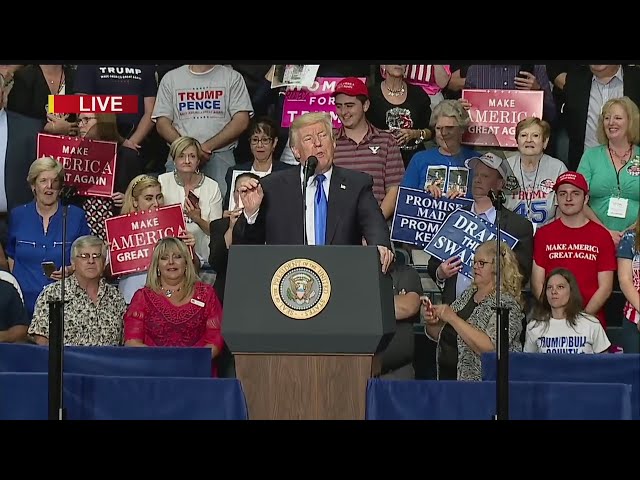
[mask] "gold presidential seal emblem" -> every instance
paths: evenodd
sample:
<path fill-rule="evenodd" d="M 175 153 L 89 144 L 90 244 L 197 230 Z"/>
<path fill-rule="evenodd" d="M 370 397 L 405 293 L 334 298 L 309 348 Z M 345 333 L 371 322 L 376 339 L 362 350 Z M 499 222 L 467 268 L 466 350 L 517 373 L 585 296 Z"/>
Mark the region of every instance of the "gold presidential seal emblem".
<path fill-rule="evenodd" d="M 277 309 L 287 317 L 298 320 L 310 319 L 320 313 L 326 306 L 331 294 L 331 284 L 327 272 L 316 262 L 306 259 L 293 259 L 280 266 L 273 276 L 271 284 L 271 297 Z"/>

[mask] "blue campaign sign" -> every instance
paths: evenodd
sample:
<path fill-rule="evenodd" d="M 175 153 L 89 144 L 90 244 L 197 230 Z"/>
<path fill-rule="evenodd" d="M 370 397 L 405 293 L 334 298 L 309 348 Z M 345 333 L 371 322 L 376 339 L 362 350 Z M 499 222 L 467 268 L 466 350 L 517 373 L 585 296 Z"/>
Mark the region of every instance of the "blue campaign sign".
<path fill-rule="evenodd" d="M 468 277 L 473 279 L 472 268 L 472 263 L 475 251 L 479 245 L 487 241 L 496 239 L 497 233 L 497 227 L 467 210 L 458 210 L 451 214 L 444 223 L 441 228 L 424 250 L 439 260 L 445 261 L 453 256 L 458 256 L 462 261 L 462 268 L 461 273 Z M 501 229 L 501 238 L 513 250 L 519 240 Z"/>
<path fill-rule="evenodd" d="M 443 197 L 436 199 L 427 192 L 400 186 L 391 231 L 391 240 L 415 245 L 423 249 L 429 243 L 445 221 L 448 215 L 455 210 L 471 206 L 473 200 L 465 198 L 458 198 L 453 200 Z"/>

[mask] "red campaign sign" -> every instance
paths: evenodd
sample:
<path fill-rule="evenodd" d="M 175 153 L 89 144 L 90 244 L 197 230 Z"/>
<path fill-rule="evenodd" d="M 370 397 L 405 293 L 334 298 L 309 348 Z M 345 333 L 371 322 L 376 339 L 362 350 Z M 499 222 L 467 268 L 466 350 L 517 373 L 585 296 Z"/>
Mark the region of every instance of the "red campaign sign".
<path fill-rule="evenodd" d="M 463 135 L 462 143 L 470 145 L 485 146 L 496 146 L 505 148 L 517 147 L 515 132 L 518 122 L 527 117 L 535 117 L 542 118 L 543 108 L 543 91 L 507 90 L 462 90 L 462 98 L 469 101 L 472 105 L 468 112 L 472 120 Z"/>
<path fill-rule="evenodd" d="M 165 237 L 177 237 L 186 231 L 185 223 L 181 204 L 176 204 L 149 211 L 132 213 L 110 218 L 105 221 L 106 235 L 109 246 L 110 264 L 113 275 L 120 275 L 147 270 L 151 262 L 153 250 L 158 241 Z"/>
<path fill-rule="evenodd" d="M 85 139 L 78 137 L 70 137 L 39 133 L 37 141 L 37 157 L 51 156 L 63 165 L 65 176 L 65 184 L 76 187 L 79 195 L 84 196 L 111 197 L 113 193 L 117 153 L 117 142 L 111 142 Z"/>

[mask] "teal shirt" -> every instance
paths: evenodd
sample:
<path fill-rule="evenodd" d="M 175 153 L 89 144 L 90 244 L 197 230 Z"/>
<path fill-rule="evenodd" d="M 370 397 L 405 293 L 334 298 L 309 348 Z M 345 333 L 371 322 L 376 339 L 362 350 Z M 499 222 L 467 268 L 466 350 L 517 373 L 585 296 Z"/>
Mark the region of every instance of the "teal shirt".
<path fill-rule="evenodd" d="M 608 154 L 606 146 L 602 145 L 585 150 L 577 170 L 585 176 L 590 188 L 590 196 L 589 205 L 597 217 L 608 230 L 623 231 L 633 225 L 637 219 L 640 206 L 640 150 L 636 145 L 631 160 L 621 169 L 617 175 L 613 164 Z M 620 189 L 620 197 L 628 199 L 628 205 L 625 219 L 607 216 L 610 198 L 618 195 L 618 181 L 619 177 Z"/>

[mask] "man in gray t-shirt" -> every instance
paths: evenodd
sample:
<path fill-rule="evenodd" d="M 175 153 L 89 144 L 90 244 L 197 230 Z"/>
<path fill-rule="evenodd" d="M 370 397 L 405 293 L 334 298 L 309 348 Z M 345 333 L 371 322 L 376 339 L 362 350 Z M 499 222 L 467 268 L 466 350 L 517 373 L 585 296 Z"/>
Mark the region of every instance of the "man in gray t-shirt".
<path fill-rule="evenodd" d="M 231 68 L 223 65 L 184 65 L 167 73 L 161 80 L 152 117 L 161 136 L 170 144 L 179 136 L 189 136 L 198 140 L 202 145 L 204 153 L 200 161 L 207 162 L 200 167 L 203 173 L 217 182 L 223 196 L 226 192 L 225 174 L 229 167 L 235 164 L 233 151 L 241 134 L 248 126 L 253 109 L 243 76 Z M 174 166 L 173 158 L 169 158 L 166 165 L 167 171 L 172 171 Z"/>

